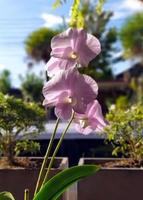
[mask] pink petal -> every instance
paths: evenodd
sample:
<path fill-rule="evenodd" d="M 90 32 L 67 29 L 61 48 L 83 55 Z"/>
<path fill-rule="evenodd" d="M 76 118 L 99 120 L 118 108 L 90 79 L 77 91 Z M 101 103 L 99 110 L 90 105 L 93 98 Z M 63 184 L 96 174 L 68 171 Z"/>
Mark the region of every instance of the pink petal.
<path fill-rule="evenodd" d="M 65 103 L 65 99 L 67 99 L 69 97 L 70 93 L 67 89 L 67 92 L 66 90 L 62 92 L 58 99 L 57 105 L 63 104 L 64 101 Z"/>
<path fill-rule="evenodd" d="M 101 124 L 98 120 L 99 119 L 94 118 L 93 119 L 89 119 L 89 121 L 90 125 L 95 132 L 103 132 L 103 131 L 107 124 L 106 124 L 104 120 L 103 121 Z"/>
<path fill-rule="evenodd" d="M 43 94 L 45 98 L 46 96 L 48 100 L 49 98 L 50 100 L 51 96 L 58 96 L 65 91 L 70 91 L 71 89 L 71 85 L 73 84 L 72 81 L 78 72 L 75 69 L 71 68 L 69 70 L 61 71 L 60 72 L 55 75 L 57 76 L 55 76 L 47 82 L 43 88 Z"/>
<path fill-rule="evenodd" d="M 72 29 L 69 29 L 65 31 L 54 37 L 53 38 L 51 42 L 52 51 L 51 55 L 58 58 L 68 58 L 70 54 L 72 51 L 71 43 L 70 41 L 72 37 L 73 31 Z"/>
<path fill-rule="evenodd" d="M 59 73 L 58 76 L 55 76 L 44 85 L 43 90 L 43 94 L 45 98 L 44 104 L 46 104 L 48 106 L 54 105 L 58 103 L 58 99 L 59 97 L 63 92 L 64 91 L 67 89 L 65 84 L 64 83 L 64 79 L 62 78 L 63 74 L 61 73 Z"/>
<path fill-rule="evenodd" d="M 85 44 L 84 42 L 81 46 L 80 44 L 78 48 L 79 56 L 80 56 L 79 61 L 83 66 L 87 66 L 89 62 L 99 54 L 101 50 L 101 46 L 99 40 L 97 38 L 90 34 L 87 34 L 87 39 Z"/>
<path fill-rule="evenodd" d="M 70 41 L 72 49 L 74 52 L 78 52 L 76 50 L 76 46 L 78 45 L 80 38 L 79 37 L 79 33 L 78 29 L 72 29 L 71 41 Z"/>
<path fill-rule="evenodd" d="M 69 69 L 71 70 L 61 71 L 55 76 L 46 83 L 43 88 L 43 94 L 45 98 L 44 103 L 44 105 L 50 106 L 54 106 L 61 102 L 58 101 L 60 100 L 62 95 L 64 92 L 68 92 L 68 96 L 71 96 L 71 86 L 74 75 L 75 77 L 76 71 L 75 69 Z"/>
<path fill-rule="evenodd" d="M 64 47 L 66 48 L 62 47 L 58 47 L 57 45 L 57 48 L 53 49 L 51 53 L 51 56 L 53 56 L 57 58 L 68 59 L 70 59 L 70 55 L 72 51 L 72 48 L 70 47 Z"/>
<path fill-rule="evenodd" d="M 55 113 L 57 117 L 64 120 L 68 120 L 70 118 L 72 114 L 72 108 L 70 104 L 61 104 L 55 107 Z"/>
<path fill-rule="evenodd" d="M 100 43 L 98 39 L 92 35 L 87 33 L 84 29 L 73 29 L 73 31 L 71 35 L 71 45 L 73 52 L 76 52 L 79 57 L 78 61 L 77 62 L 82 65 L 85 66 L 87 66 L 90 61 L 100 53 L 101 49 Z"/>
<path fill-rule="evenodd" d="M 81 120 L 87 117 L 85 116 L 87 115 L 83 114 L 75 113 L 74 116 L 74 122 L 76 123 L 80 122 L 78 121 Z"/>
<path fill-rule="evenodd" d="M 44 106 L 52 107 L 56 105 L 57 101 L 57 99 L 55 98 L 53 99 L 49 99 L 51 100 L 45 99 L 44 98 L 43 105 Z"/>
<path fill-rule="evenodd" d="M 97 100 L 93 100 L 95 101 L 91 102 L 88 104 L 86 113 L 88 117 L 93 117 L 94 114 L 97 113 L 98 108 L 100 111 L 101 109 L 101 107 L 98 101 Z"/>
<path fill-rule="evenodd" d="M 96 82 L 90 77 L 86 75 L 82 75 L 78 73 L 75 82 L 73 79 L 72 92 L 74 97 L 75 95 L 78 102 L 79 103 L 74 106 L 74 110 L 78 113 L 82 114 L 85 113 L 86 109 L 88 104 L 93 101 L 96 97 L 98 92 L 98 86 Z"/>
<path fill-rule="evenodd" d="M 43 89 L 43 94 L 46 100 L 46 105 L 48 106 L 56 104 L 55 105 L 55 106 L 65 101 L 67 104 L 66 99 L 61 101 L 60 99 L 63 94 L 63 93 L 67 92 L 69 94 L 67 95 L 72 101 L 70 104 L 75 112 L 82 114 L 84 114 L 86 110 L 88 104 L 94 100 L 96 98 L 98 89 L 97 84 L 93 79 L 86 75 L 83 75 L 78 72 L 77 69 L 70 68 L 70 69 L 63 71 L 60 72 L 49 81 L 45 85 Z"/>
<path fill-rule="evenodd" d="M 59 58 L 51 57 L 51 58 L 46 65 L 47 73 L 49 77 L 51 77 L 58 73 L 60 70 L 66 70 L 66 69 L 75 67 L 75 63 L 73 62 L 72 61 L 72 60 L 61 59 Z"/>
<path fill-rule="evenodd" d="M 88 118 L 95 119 L 97 119 L 92 121 L 94 122 L 95 120 L 95 127 L 97 123 L 97 121 L 100 127 L 105 127 L 107 124 L 105 121 L 103 116 L 101 107 L 98 101 L 96 99 L 95 101 L 91 103 L 88 105 L 86 113 L 87 113 Z"/>
<path fill-rule="evenodd" d="M 101 51 L 101 45 L 99 40 L 94 36 L 90 34 L 87 34 L 87 42 L 86 43 L 89 49 L 92 50 L 92 51 L 95 56 L 95 54 L 98 55 Z"/>
<path fill-rule="evenodd" d="M 78 53 L 79 51 L 80 49 L 81 51 L 82 45 L 84 45 L 86 42 L 87 34 L 85 30 L 81 29 L 73 29 L 74 34 L 73 35 L 72 39 L 72 43 L 71 43 L 73 51 Z"/>
<path fill-rule="evenodd" d="M 99 132 L 103 131 L 105 127 L 108 124 L 105 121 L 103 116 L 102 113 L 101 107 L 97 100 L 94 100 L 94 101 L 88 104 L 85 114 L 82 115 L 78 113 L 75 114 L 75 120 L 74 118 L 75 123 L 79 124 L 77 126 L 77 127 L 79 130 L 79 132 L 89 132 L 87 131 L 91 132 L 92 131 L 94 130 L 95 132 Z M 80 120 L 86 120 L 86 127 L 82 127 L 80 123 Z M 89 130 L 92 130 L 90 131 Z"/>
<path fill-rule="evenodd" d="M 61 58 L 70 60 L 71 59 L 70 56 L 72 52 L 75 52 L 77 54 L 78 58 L 78 59 L 74 61 L 84 66 L 87 66 L 90 61 L 100 53 L 101 49 L 100 43 L 98 39 L 92 35 L 91 34 L 87 34 L 85 30 L 82 29 L 70 28 L 68 30 L 54 37 L 51 42 L 52 51 L 51 55 L 57 58 Z"/>
<path fill-rule="evenodd" d="M 78 132 L 83 134 L 84 135 L 88 135 L 94 130 L 89 126 L 85 128 L 83 128 L 79 125 L 81 124 L 75 124 L 75 128 L 77 131 Z"/>

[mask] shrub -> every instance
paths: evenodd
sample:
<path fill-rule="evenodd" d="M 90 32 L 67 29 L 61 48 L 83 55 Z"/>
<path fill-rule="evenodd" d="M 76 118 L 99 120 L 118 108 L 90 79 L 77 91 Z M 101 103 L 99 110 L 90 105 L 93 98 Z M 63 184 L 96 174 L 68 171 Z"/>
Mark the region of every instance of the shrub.
<path fill-rule="evenodd" d="M 36 104 L 34 103 L 27 103 L 20 99 L 18 99 L 1 94 L 0 95 L 0 149 L 1 155 L 5 156 L 7 157 L 9 162 L 12 163 L 14 159 L 14 156 L 19 154 L 21 150 L 22 151 L 29 151 L 27 150 L 34 152 L 39 149 L 39 145 L 33 142 L 30 143 L 30 138 L 40 133 L 44 128 L 43 121 L 44 123 L 45 117 L 45 111 Z"/>
<path fill-rule="evenodd" d="M 114 149 L 112 153 L 114 155 L 118 155 L 118 153 L 122 153 L 124 156 L 132 158 L 135 160 L 142 160 L 143 158 L 143 104 L 136 104 L 130 107 L 130 109 L 126 108 L 127 109 L 122 109 L 115 107 L 111 109 L 107 115 L 107 120 L 109 121 L 109 125 L 106 127 L 105 131 L 107 135 L 107 140 L 109 140 L 112 144 Z"/>

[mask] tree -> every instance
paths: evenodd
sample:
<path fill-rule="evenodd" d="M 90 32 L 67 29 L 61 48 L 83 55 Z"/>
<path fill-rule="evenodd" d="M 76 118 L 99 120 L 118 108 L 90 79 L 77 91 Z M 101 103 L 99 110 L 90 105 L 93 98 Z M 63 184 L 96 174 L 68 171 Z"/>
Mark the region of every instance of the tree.
<path fill-rule="evenodd" d="M 4 70 L 0 75 L 0 92 L 4 93 L 2 94 L 7 94 L 9 91 L 11 87 L 11 85 L 10 72 L 8 70 Z"/>
<path fill-rule="evenodd" d="M 31 101 L 38 102 L 38 103 L 42 101 L 43 97 L 42 99 L 42 94 L 43 82 L 44 82 L 42 78 L 38 76 L 33 73 L 31 74 L 26 74 L 26 76 L 25 77 L 21 77 L 22 82 L 21 87 L 23 95 L 26 100 Z"/>
<path fill-rule="evenodd" d="M 100 40 L 101 44 L 102 51 L 101 52 L 93 61 L 91 61 L 88 68 L 85 68 L 81 71 L 93 77 L 94 79 L 103 80 L 112 78 L 112 73 L 111 66 L 112 60 L 113 62 L 112 56 L 115 51 L 114 45 L 117 40 L 117 33 L 115 28 L 109 28 L 107 29 L 106 27 L 112 15 L 112 12 L 102 12 L 101 14 L 97 14 L 95 6 L 88 1 L 85 4 L 84 0 L 81 6 L 81 10 L 83 14 L 84 17 L 85 15 L 85 23 L 87 31 L 91 33 L 97 37 Z"/>
<path fill-rule="evenodd" d="M 120 37 L 122 45 L 124 49 L 124 53 L 125 57 L 130 58 L 134 58 L 138 57 L 142 59 L 143 53 L 143 13 L 140 12 L 128 18 L 122 27 L 120 33 Z"/>
<path fill-rule="evenodd" d="M 128 18 L 123 25 L 120 31 L 120 34 L 119 34 L 121 42 L 123 47 L 124 53 L 124 57 L 126 58 L 130 58 L 134 59 L 137 58 L 138 62 L 133 65 L 131 71 L 132 69 L 131 77 L 130 86 L 133 91 L 132 100 L 136 102 L 142 102 L 143 98 L 143 74 L 142 70 L 143 66 L 143 13 L 140 12 Z"/>
<path fill-rule="evenodd" d="M 51 49 L 50 45 L 52 37 L 58 33 L 58 31 L 56 31 L 49 29 L 45 28 L 41 28 L 31 33 L 27 38 L 25 42 L 25 48 L 28 55 L 31 58 L 38 62 L 40 61 L 44 61 L 45 63 L 49 60 L 50 56 Z"/>
<path fill-rule="evenodd" d="M 37 135 L 39 133 L 44 129 L 45 113 L 44 109 L 40 108 L 37 104 L 33 103 L 29 103 L 25 102 L 24 103 L 22 99 L 17 99 L 14 97 L 10 97 L 1 93 L 0 94 L 0 150 L 1 154 L 7 157 L 10 164 L 14 163 L 14 158 L 15 154 L 19 154 L 20 151 L 25 150 L 34 150 L 38 148 L 39 147 L 32 142 L 30 143 L 28 139 L 33 136 Z"/>

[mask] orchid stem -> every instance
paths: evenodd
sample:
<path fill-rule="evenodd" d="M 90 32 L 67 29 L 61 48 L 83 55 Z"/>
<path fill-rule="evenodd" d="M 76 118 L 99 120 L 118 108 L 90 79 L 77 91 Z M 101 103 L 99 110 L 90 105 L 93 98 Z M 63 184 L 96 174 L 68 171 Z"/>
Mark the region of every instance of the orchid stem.
<path fill-rule="evenodd" d="M 74 118 L 74 111 L 69 122 L 66 128 L 62 134 L 60 139 L 53 154 L 50 162 L 48 168 L 44 179 L 43 184 L 44 185 L 48 179 L 49 173 L 53 164 L 55 157 L 61 145 L 65 135 L 67 132 Z"/>
<path fill-rule="evenodd" d="M 57 130 L 60 120 L 59 117 L 56 122 L 55 128 L 50 140 L 45 156 L 42 164 L 41 169 L 39 174 L 38 179 L 35 190 L 34 195 L 38 194 L 37 193 L 40 189 L 42 185 L 43 179 L 44 181 L 45 174 L 45 170 L 47 163 L 51 150 L 53 143 Z"/>
<path fill-rule="evenodd" d="M 25 189 L 24 194 L 24 200 L 29 200 L 29 189 Z"/>

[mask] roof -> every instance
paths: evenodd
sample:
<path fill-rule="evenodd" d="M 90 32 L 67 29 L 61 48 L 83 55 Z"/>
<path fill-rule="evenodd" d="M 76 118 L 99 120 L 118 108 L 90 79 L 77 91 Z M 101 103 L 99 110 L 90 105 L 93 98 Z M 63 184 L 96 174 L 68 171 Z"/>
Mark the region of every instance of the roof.
<path fill-rule="evenodd" d="M 110 80 L 112 81 L 104 81 L 98 82 L 99 88 L 99 89 L 103 90 L 102 89 L 106 90 L 107 89 L 120 89 L 118 88 L 122 89 L 121 88 L 123 89 L 129 86 L 128 85 L 126 82 L 122 81 L 114 80 Z"/>
<path fill-rule="evenodd" d="M 132 65 L 130 68 L 125 70 L 117 75 L 116 74 L 117 79 L 118 77 L 122 77 L 125 73 L 129 72 L 131 75 L 132 76 L 136 76 L 134 77 L 141 75 L 139 74 L 143 74 L 143 64 L 139 63 L 135 63 L 137 64 Z"/>
<path fill-rule="evenodd" d="M 102 135 L 98 133 L 94 132 L 88 135 L 86 135 L 86 136 L 80 133 L 79 133 L 75 130 L 74 123 L 72 123 L 66 135 L 65 134 L 65 139 L 104 139 L 103 133 Z M 45 125 L 46 131 L 42 133 L 35 138 L 37 140 L 49 140 L 51 136 L 55 126 L 56 121 L 50 121 Z M 55 139 L 59 139 L 62 133 L 65 129 L 67 125 L 67 122 L 63 122 L 59 124 L 59 125 Z"/>

